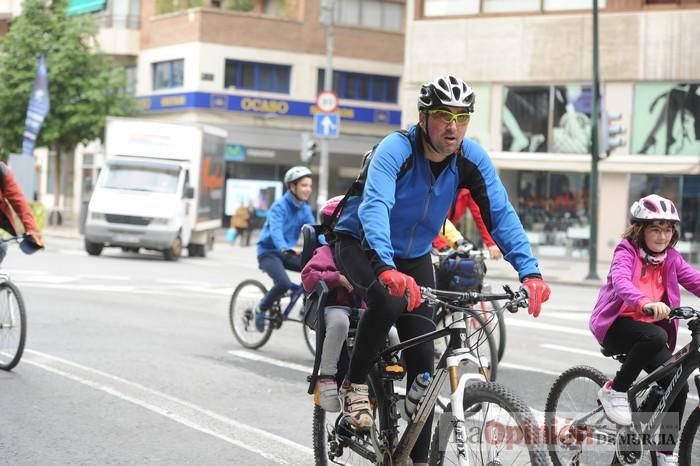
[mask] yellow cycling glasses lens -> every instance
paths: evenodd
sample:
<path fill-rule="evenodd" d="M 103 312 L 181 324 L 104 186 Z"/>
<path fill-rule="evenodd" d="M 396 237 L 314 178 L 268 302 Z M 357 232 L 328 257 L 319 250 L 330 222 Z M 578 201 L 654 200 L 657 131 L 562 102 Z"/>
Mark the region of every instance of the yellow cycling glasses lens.
<path fill-rule="evenodd" d="M 446 124 L 450 124 L 454 121 L 459 125 L 465 125 L 469 120 L 471 114 L 466 112 L 457 113 L 453 113 L 449 111 L 437 109 L 429 111 L 429 114 L 442 122 Z"/>

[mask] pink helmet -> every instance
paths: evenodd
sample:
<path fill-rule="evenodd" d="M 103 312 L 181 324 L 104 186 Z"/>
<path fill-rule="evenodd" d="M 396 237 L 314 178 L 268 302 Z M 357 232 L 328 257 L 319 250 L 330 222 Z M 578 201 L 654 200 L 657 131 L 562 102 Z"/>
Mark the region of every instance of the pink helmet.
<path fill-rule="evenodd" d="M 336 196 L 326 201 L 321 210 L 321 213 L 328 216 L 332 215 L 337 206 L 343 198 L 342 194 L 341 196 Z"/>
<path fill-rule="evenodd" d="M 640 199 L 634 202 L 630 210 L 632 223 L 641 222 L 650 222 L 656 220 L 663 220 L 675 223 L 681 223 L 676 206 L 671 200 L 664 198 L 656 194 L 651 194 Z"/>

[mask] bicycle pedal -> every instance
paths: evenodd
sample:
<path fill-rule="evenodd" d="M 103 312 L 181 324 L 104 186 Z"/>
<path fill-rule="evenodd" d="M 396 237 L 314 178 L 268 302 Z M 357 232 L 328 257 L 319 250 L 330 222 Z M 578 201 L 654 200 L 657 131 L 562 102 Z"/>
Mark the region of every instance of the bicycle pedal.
<path fill-rule="evenodd" d="M 404 378 L 406 371 L 406 367 L 404 363 L 399 361 L 381 361 L 381 370 L 382 378 L 387 379 L 396 380 L 400 380 Z"/>

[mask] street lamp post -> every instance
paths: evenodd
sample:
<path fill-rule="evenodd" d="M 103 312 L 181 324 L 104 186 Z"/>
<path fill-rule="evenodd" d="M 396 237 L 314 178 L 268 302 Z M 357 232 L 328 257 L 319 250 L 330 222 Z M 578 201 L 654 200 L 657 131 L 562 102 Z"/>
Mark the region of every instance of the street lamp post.
<path fill-rule="evenodd" d="M 592 53 L 593 63 L 593 94 L 591 124 L 591 161 L 589 217 L 590 219 L 590 229 L 588 254 L 589 256 L 589 271 L 586 279 L 595 280 L 600 280 L 597 271 L 597 252 L 598 230 L 598 167 L 600 147 L 598 141 L 598 129 L 600 101 L 599 76 L 599 58 L 598 29 L 598 0 L 593 0 L 593 49 Z"/>
<path fill-rule="evenodd" d="M 321 5 L 321 24 L 325 26 L 327 31 L 326 52 L 326 65 L 324 77 L 324 91 L 332 91 L 333 85 L 333 64 L 334 42 L 334 16 L 335 0 L 322 0 Z M 319 184 L 317 198 L 317 205 L 320 206 L 324 204 L 328 198 L 329 160 L 328 139 L 324 137 L 320 141 L 319 180 Z"/>

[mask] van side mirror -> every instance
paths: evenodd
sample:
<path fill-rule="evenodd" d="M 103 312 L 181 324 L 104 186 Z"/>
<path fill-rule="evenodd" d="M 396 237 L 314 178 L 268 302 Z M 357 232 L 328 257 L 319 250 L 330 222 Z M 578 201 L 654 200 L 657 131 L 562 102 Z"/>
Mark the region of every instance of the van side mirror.
<path fill-rule="evenodd" d="M 184 194 L 184 198 L 187 199 L 194 199 L 195 192 L 194 187 L 190 186 L 187 186 L 185 189 Z"/>

